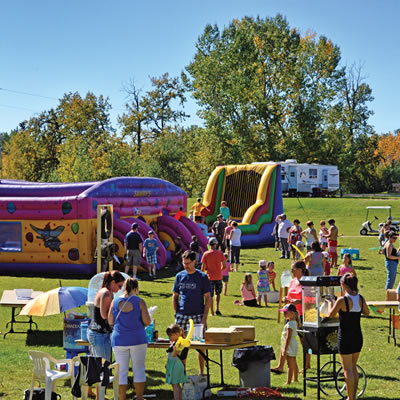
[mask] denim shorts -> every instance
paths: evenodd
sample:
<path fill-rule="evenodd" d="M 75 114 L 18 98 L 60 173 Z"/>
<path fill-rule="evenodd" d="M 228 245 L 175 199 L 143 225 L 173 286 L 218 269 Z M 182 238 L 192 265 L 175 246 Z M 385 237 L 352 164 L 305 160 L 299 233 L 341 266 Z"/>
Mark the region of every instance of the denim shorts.
<path fill-rule="evenodd" d="M 101 357 L 111 362 L 111 357 L 112 353 L 111 348 L 111 337 L 109 333 L 101 333 L 93 331 L 90 329 L 88 329 L 87 337 L 90 344 L 90 350 L 92 355 L 97 357 Z"/>

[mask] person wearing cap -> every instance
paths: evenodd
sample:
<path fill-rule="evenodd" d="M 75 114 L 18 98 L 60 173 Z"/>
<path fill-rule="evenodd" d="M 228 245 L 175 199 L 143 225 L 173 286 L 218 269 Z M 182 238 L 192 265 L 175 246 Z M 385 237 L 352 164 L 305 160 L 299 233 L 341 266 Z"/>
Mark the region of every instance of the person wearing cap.
<path fill-rule="evenodd" d="M 184 269 L 176 275 L 172 291 L 173 293 L 172 300 L 172 304 L 175 316 L 175 323 L 187 331 L 189 326 L 189 320 L 192 319 L 195 324 L 202 324 L 206 330 L 208 314 L 211 302 L 210 283 L 206 274 L 196 268 L 196 254 L 192 251 L 188 250 L 183 253 L 182 258 Z M 200 374 L 204 373 L 204 359 L 199 352 L 199 360 Z"/>
<path fill-rule="evenodd" d="M 217 215 L 217 221 L 214 222 L 212 226 L 212 232 L 213 232 L 218 243 L 218 247 L 217 248 L 221 250 L 223 252 L 225 252 L 225 244 L 224 237 L 225 229 L 227 226 L 226 222 L 223 220 L 223 216 L 224 215 L 221 214 Z"/>
<path fill-rule="evenodd" d="M 216 238 L 210 238 L 208 244 L 209 242 L 210 249 L 203 254 L 202 261 L 202 271 L 207 273 L 210 282 L 211 292 L 211 315 L 214 315 L 214 306 L 213 302 L 214 294 L 215 292 L 216 304 L 216 308 L 215 315 L 221 315 L 220 308 L 219 309 L 220 301 L 220 297 L 222 290 L 223 286 L 222 281 L 222 270 L 226 268 L 226 264 L 225 257 L 223 252 L 217 249 L 218 243 Z"/>
<path fill-rule="evenodd" d="M 154 237 L 154 232 L 149 230 L 148 234 L 148 238 L 144 241 L 143 250 L 143 257 L 145 257 L 148 265 L 149 277 L 152 278 L 156 278 L 156 271 L 157 257 L 156 253 L 159 247 L 157 241 Z"/>
<path fill-rule="evenodd" d="M 141 258 L 143 246 L 142 239 L 138 231 L 138 224 L 134 222 L 131 226 L 131 231 L 126 234 L 124 241 L 124 246 L 127 253 L 127 263 L 125 269 L 125 273 L 129 275 L 130 268 L 133 267 L 133 278 L 138 279 L 136 276 L 138 268 L 141 263 Z"/>
<path fill-rule="evenodd" d="M 292 223 L 286 218 L 286 214 L 281 214 L 280 216 L 280 220 L 278 228 L 278 234 L 279 240 L 281 244 L 282 250 L 282 254 L 280 258 L 285 258 L 289 259 L 290 257 L 289 246 L 288 241 L 289 235 L 289 231 L 292 225 Z"/>
<path fill-rule="evenodd" d="M 399 258 L 400 260 L 400 255 L 397 255 L 397 252 L 394 246 L 397 238 L 397 234 L 392 231 L 388 233 L 388 239 L 384 246 L 383 250 L 385 257 L 385 265 L 387 272 L 387 279 L 385 287 L 386 290 L 393 288 L 395 283 L 397 271 L 398 263 Z"/>
<path fill-rule="evenodd" d="M 296 307 L 292 304 L 286 304 L 283 308 L 278 311 L 285 313 L 284 314 L 285 320 L 285 324 L 284 328 L 282 332 L 281 343 L 281 354 L 282 358 L 286 358 L 287 366 L 288 368 L 286 385 L 290 385 L 293 379 L 294 382 L 298 382 L 298 368 L 296 358 L 298 350 L 298 344 L 296 339 L 297 335 L 297 330 L 300 325 L 300 321 L 298 313 Z"/>

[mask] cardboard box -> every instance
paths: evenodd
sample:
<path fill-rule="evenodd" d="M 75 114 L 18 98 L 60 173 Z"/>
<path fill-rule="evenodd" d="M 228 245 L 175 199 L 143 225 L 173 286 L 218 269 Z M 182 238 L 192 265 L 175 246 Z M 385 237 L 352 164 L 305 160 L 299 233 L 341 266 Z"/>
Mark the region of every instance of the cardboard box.
<path fill-rule="evenodd" d="M 205 343 L 214 344 L 230 344 L 228 345 L 234 344 L 243 343 L 243 331 L 240 331 L 233 328 L 208 328 L 204 335 Z"/>
<path fill-rule="evenodd" d="M 253 326 L 231 326 L 229 327 L 243 332 L 243 341 L 251 341 L 255 340 L 255 327 Z"/>

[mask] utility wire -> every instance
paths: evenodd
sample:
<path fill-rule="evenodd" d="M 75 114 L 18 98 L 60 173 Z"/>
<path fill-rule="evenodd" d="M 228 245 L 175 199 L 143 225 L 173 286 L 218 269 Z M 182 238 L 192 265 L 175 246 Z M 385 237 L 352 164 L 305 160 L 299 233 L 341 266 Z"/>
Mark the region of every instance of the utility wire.
<path fill-rule="evenodd" d="M 12 93 L 14 93 L 22 95 L 26 95 L 35 97 L 48 98 L 46 99 L 58 100 L 57 98 L 46 96 L 41 95 L 37 94 L 34 94 L 26 92 L 18 91 L 4 88 L 0 88 L 0 91 L 4 91 Z"/>
<path fill-rule="evenodd" d="M 0 107 L 2 107 L 14 109 L 26 110 L 27 111 L 36 112 L 36 110 L 34 110 L 27 108 L 16 106 L 12 106 L 8 105 L 0 104 Z"/>

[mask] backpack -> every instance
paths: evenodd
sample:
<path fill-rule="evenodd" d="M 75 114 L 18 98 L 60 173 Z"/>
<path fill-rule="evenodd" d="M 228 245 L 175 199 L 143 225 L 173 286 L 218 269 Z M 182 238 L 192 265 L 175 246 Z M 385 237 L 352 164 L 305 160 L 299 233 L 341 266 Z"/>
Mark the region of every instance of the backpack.
<path fill-rule="evenodd" d="M 33 388 L 33 393 L 32 400 L 45 400 L 45 388 Z M 51 400 L 56 400 L 61 399 L 61 395 L 58 394 L 54 392 L 52 392 L 51 396 Z M 24 395 L 23 400 L 29 400 L 30 393 L 30 389 L 26 389 L 24 392 Z"/>

